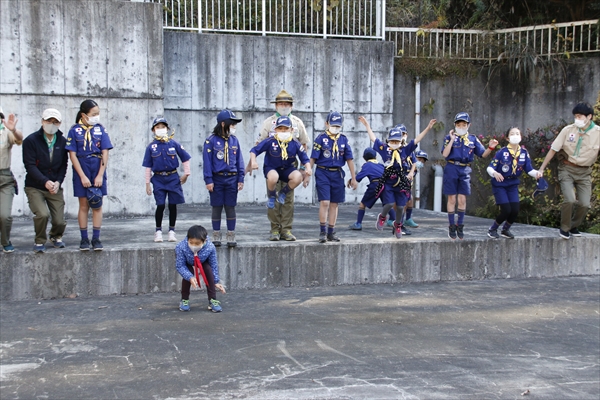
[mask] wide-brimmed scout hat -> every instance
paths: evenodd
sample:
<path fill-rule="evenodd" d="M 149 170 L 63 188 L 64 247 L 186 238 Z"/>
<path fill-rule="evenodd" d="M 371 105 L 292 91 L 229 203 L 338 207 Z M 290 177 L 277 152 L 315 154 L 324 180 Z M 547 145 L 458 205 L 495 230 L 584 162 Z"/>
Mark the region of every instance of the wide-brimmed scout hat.
<path fill-rule="evenodd" d="M 281 90 L 277 95 L 274 101 L 271 101 L 271 103 L 286 102 L 293 103 L 293 99 L 292 95 L 285 90 Z"/>

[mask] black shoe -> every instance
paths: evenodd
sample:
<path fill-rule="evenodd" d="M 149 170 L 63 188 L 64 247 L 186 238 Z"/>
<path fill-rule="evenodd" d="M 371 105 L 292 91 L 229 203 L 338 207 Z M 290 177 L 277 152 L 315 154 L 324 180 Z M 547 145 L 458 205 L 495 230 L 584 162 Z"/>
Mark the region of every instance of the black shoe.
<path fill-rule="evenodd" d="M 321 230 L 319 237 L 319 243 L 326 243 L 327 239 L 327 237 L 326 232 L 322 231 Z"/>
<path fill-rule="evenodd" d="M 339 237 L 336 236 L 335 231 L 330 234 L 327 235 L 327 241 L 338 242 L 340 241 Z"/>
<path fill-rule="evenodd" d="M 94 251 L 101 251 L 103 250 L 103 246 L 99 238 L 93 238 L 91 244 L 92 242 L 92 247 Z"/>
<path fill-rule="evenodd" d="M 559 234 L 561 238 L 569 240 L 571 235 L 569 231 L 563 231 L 562 229 L 559 229 Z"/>
<path fill-rule="evenodd" d="M 456 229 L 458 238 L 461 240 L 464 238 L 464 234 L 463 231 L 464 225 L 460 224 L 462 225 L 457 225 Z"/>
<path fill-rule="evenodd" d="M 582 236 L 580 232 L 577 228 L 572 228 L 569 232 L 571 236 L 578 236 L 576 237 Z"/>
<path fill-rule="evenodd" d="M 403 235 L 412 235 L 412 232 L 403 225 L 401 229 Z"/>
<path fill-rule="evenodd" d="M 455 225 L 450 225 L 449 228 L 448 236 L 453 240 L 455 240 L 457 237 L 457 226 Z"/>
<path fill-rule="evenodd" d="M 502 230 L 501 232 L 501 236 L 505 238 L 512 239 L 514 239 L 515 238 L 513 234 L 508 229 L 506 230 Z"/>
<path fill-rule="evenodd" d="M 492 229 L 488 230 L 488 235 L 490 238 L 497 239 L 500 237 L 497 231 L 497 229 L 491 230 Z"/>
<path fill-rule="evenodd" d="M 79 246 L 80 251 L 89 251 L 90 249 L 90 243 L 88 238 L 82 238 L 80 244 L 80 248 Z"/>

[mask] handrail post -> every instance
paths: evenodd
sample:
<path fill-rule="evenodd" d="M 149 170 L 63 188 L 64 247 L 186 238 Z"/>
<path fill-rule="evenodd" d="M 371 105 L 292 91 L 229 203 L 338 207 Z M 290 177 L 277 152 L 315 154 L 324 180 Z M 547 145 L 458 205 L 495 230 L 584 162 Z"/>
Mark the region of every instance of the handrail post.
<path fill-rule="evenodd" d="M 323 0 L 323 38 L 326 39 L 327 37 L 327 0 Z"/>
<path fill-rule="evenodd" d="M 198 0 L 197 4 L 198 4 L 197 8 L 198 12 L 198 33 L 202 33 L 202 0 Z"/>
<path fill-rule="evenodd" d="M 262 0 L 262 36 L 266 36 L 266 0 Z"/>

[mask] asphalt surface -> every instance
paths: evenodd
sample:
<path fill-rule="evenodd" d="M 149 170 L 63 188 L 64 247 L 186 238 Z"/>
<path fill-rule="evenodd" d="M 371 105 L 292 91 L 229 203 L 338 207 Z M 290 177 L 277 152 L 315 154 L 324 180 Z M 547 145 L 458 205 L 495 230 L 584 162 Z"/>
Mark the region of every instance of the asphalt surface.
<path fill-rule="evenodd" d="M 343 286 L 231 292 L 220 296 L 224 312 L 217 314 L 208 312 L 205 292 L 192 292 L 190 313 L 178 311 L 179 294 L 175 293 L 0 303 L 0 398 L 5 399 L 420 399 L 598 399 L 600 392 L 600 276 L 530 280 L 495 280 L 425 284 Z"/>

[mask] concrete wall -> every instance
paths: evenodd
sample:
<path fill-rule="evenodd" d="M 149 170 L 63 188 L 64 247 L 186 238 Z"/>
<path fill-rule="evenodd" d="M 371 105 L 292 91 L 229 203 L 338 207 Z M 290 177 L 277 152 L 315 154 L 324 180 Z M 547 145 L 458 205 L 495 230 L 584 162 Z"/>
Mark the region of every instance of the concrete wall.
<path fill-rule="evenodd" d="M 548 80 L 541 76 L 525 85 L 518 84 L 512 80 L 506 69 L 502 69 L 488 82 L 487 71 L 483 71 L 475 77 L 449 76 L 441 80 L 421 80 L 421 107 L 432 99 L 436 100 L 432 114 L 421 112 L 421 129 L 425 128 L 430 119 L 435 118 L 445 124 L 445 130 L 438 132 L 430 132 L 421 143 L 421 148 L 427 152 L 433 162 L 441 159 L 441 146 L 444 137 L 453 126 L 453 117 L 460 111 L 468 111 L 472 120 L 471 132 L 484 135 L 504 134 L 510 126 L 519 126 L 524 133 L 527 129 L 534 130 L 557 123 L 562 119 L 572 121 L 572 109 L 577 102 L 584 101 L 595 104 L 600 88 L 600 59 L 597 55 L 589 58 L 572 59 L 565 63 L 565 69 L 556 67 L 556 75 Z M 415 86 L 412 78 L 395 71 L 394 76 L 394 123 L 405 123 L 410 132 L 414 132 Z M 433 209 L 433 188 L 434 174 L 432 168 L 425 168 L 422 172 L 422 208 Z M 474 210 L 476 198 L 472 195 L 467 209 Z M 478 180 L 472 179 L 475 185 Z"/>
<path fill-rule="evenodd" d="M 539 237 L 494 241 L 486 239 L 474 240 L 458 244 L 448 240 L 425 239 L 417 242 L 347 240 L 324 251 L 322 244 L 289 244 L 239 245 L 236 249 L 218 248 L 221 279 L 229 290 L 286 287 L 324 286 L 354 284 L 425 282 L 485 279 L 520 278 L 537 278 L 567 276 L 596 275 L 600 273 L 600 262 L 597 236 L 587 236 L 568 241 L 555 237 Z M 178 291 L 181 279 L 172 264 L 173 249 L 145 247 L 133 249 L 107 250 L 100 252 L 50 252 L 41 257 L 31 253 L 17 252 L 5 258 L 7 262 L 0 270 L 0 300 L 12 300 L 67 297 Z M 507 258 L 497 254 L 514 255 Z M 291 265 L 290 260 L 301 260 Z"/>
<path fill-rule="evenodd" d="M 271 102 L 282 88 L 294 95 L 294 113 L 304 121 L 311 140 L 323 130 L 327 114 L 332 110 L 340 111 L 345 118 L 344 129 L 362 165 L 362 150 L 370 144 L 367 134 L 357 120 L 359 115 L 366 115 L 374 127 L 383 131 L 392 124 L 393 47 L 391 43 L 367 41 L 334 40 L 228 35 L 197 34 L 164 31 L 165 46 L 164 102 L 165 114 L 178 132 L 176 136 L 192 153 L 193 179 L 183 187 L 188 202 L 207 203 L 209 198 L 202 177 L 202 147 L 204 139 L 209 136 L 216 124 L 216 115 L 223 108 L 233 109 L 243 120 L 237 127 L 236 134 L 240 140 L 245 162 L 249 160 L 249 151 L 257 139 L 262 122 L 275 111 Z M 259 157 L 260 170 L 248 177 L 243 191 L 239 193 L 238 201 L 248 203 L 266 201 L 265 180 L 262 173 L 262 157 Z M 307 189 L 296 189 L 296 202 L 313 204 L 314 182 Z M 347 190 L 347 201 L 359 201 L 366 186 L 364 182 L 357 191 Z"/>
<path fill-rule="evenodd" d="M 161 9 L 160 5 L 112 1 L 12 0 L 0 2 L 0 104 L 6 113 L 16 113 L 19 121 L 17 126 L 26 136 L 40 128 L 42 110 L 51 106 L 61 111 L 64 119 L 61 129 L 65 134 L 73 123 L 80 103 L 87 98 L 95 99 L 100 106 L 102 122 L 107 128 L 114 146 L 110 154 L 108 173 L 109 196 L 105 201 L 105 214 L 134 214 L 147 213 L 153 205 L 152 199 L 145 195 L 142 161 L 144 148 L 152 137 L 147 127 L 154 116 L 163 113 L 163 39 L 161 25 Z M 25 177 L 21 147 L 13 147 L 12 168 L 21 186 L 20 194 L 14 198 L 13 215 L 29 215 L 30 211 L 22 187 Z M 72 194 L 72 173 L 70 168 L 64 185 L 67 214 L 76 215 L 79 206 Z"/>

